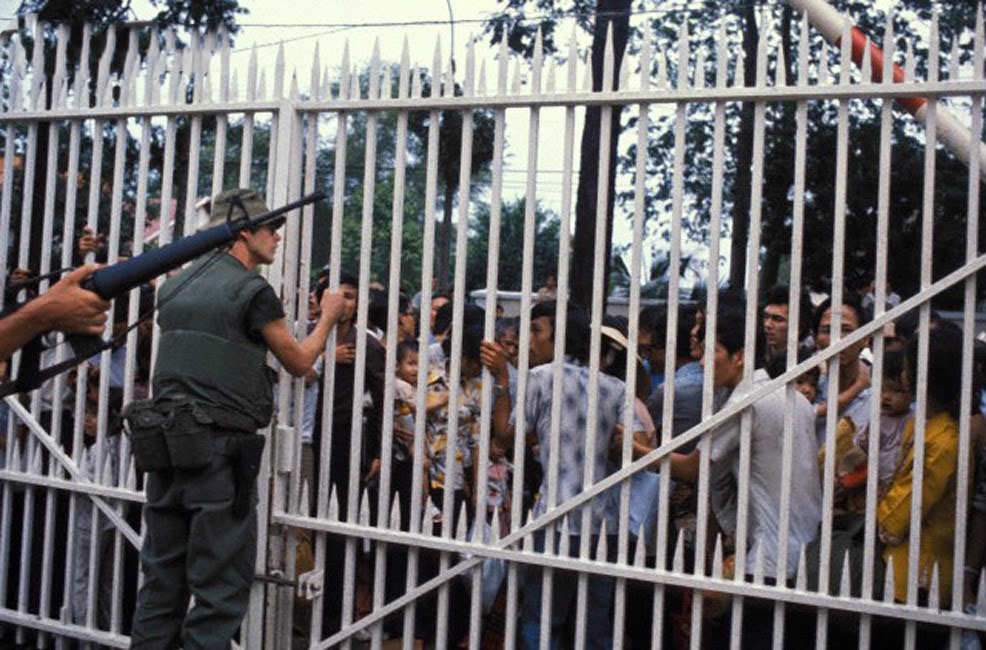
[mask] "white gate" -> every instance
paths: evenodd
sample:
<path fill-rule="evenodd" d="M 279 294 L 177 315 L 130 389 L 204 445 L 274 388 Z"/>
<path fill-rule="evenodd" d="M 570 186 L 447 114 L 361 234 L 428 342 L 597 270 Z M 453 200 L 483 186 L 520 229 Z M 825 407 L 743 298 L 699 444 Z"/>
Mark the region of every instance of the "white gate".
<path fill-rule="evenodd" d="M 983 22 L 976 21 L 973 64 L 969 70 L 953 65 L 946 81 L 938 80 L 936 39 L 932 39 L 928 81 L 875 82 L 868 53 L 859 79 L 840 65 L 839 80 L 767 79 L 774 49 L 764 42 L 757 59 L 757 82 L 748 87 L 726 75 L 732 56 L 724 37 L 717 52 L 692 55 L 684 31 L 672 60 L 682 72 L 673 85 L 667 70 L 674 65 L 644 48 L 638 67 L 613 70 L 610 47 L 605 76 L 618 79 L 618 91 L 589 92 L 574 45 L 563 68 L 543 59 L 539 41 L 531 68 L 509 75 L 505 48 L 489 81 L 470 48 L 457 94 L 436 50 L 428 83 L 405 50 L 397 67 L 373 55 L 364 88 L 346 54 L 332 78 L 316 57 L 306 91 L 288 74 L 282 47 L 269 82 L 252 54 L 243 93 L 224 34 L 188 37 L 183 49 L 171 33 L 144 51 L 137 42 L 144 27 L 109 29 L 97 70 L 88 69 L 90 38 L 87 30 L 77 68 L 67 65 L 68 31 L 28 19 L 20 31 L 4 35 L 4 132 L 0 263 L 44 274 L 72 265 L 82 225 L 107 233 L 106 262 L 194 231 L 197 199 L 234 186 L 263 186 L 274 208 L 306 193 L 331 187 L 330 284 L 338 284 L 344 242 L 346 202 L 361 196 L 353 413 L 361 412 L 366 381 L 368 302 L 377 178 L 385 174 L 392 187 L 387 331 L 396 331 L 409 169 L 425 167 L 421 250 L 421 305 L 431 303 L 438 202 L 439 118 L 444 111 L 463 115 L 458 186 L 458 224 L 470 223 L 473 112 L 492 112 L 494 135 L 486 287 L 497 287 L 504 171 L 505 130 L 509 119 L 527 118 L 527 197 L 538 196 L 538 149 L 553 136 L 562 143 L 561 233 L 571 232 L 576 117 L 588 104 L 602 106 L 600 178 L 606 179 L 610 116 L 615 104 L 637 115 L 631 268 L 641 268 L 649 116 L 674 110 L 667 349 L 674 349 L 684 217 L 686 105 L 707 104 L 713 114 L 708 259 L 719 260 L 728 103 L 754 101 L 754 157 L 746 293 L 757 296 L 766 109 L 768 101 L 796 107 L 796 153 L 793 185 L 790 336 L 786 371 L 736 403 L 714 414 L 712 377 L 705 373 L 702 423 L 672 440 L 671 390 L 666 394 L 660 445 L 634 462 L 628 435 L 621 450 L 620 468 L 606 477 L 586 475 L 579 496 L 557 503 L 560 380 L 556 382 L 545 509 L 538 517 L 523 511 L 524 436 L 515 437 L 509 533 L 494 515 L 489 537 L 457 525 L 450 483 L 445 486 L 440 526 L 423 497 L 423 463 L 412 462 L 410 521 L 402 521 L 392 487 L 396 340 L 387 340 L 379 479 L 375 491 L 364 488 L 361 473 L 363 417 L 354 417 L 344 509 L 331 470 L 332 407 L 325 407 L 317 487 L 301 483 L 301 383 L 283 373 L 260 486 L 261 553 L 241 646 L 272 648 L 290 646 L 297 593 L 313 597 L 310 620 L 300 617 L 315 648 L 345 643 L 366 629 L 378 648 L 392 614 L 406 649 L 412 647 L 424 598 L 436 592 L 434 621 L 437 648 L 465 641 L 477 648 L 492 617 L 484 612 L 480 587 L 498 562 L 505 569 L 505 604 L 501 616 L 506 647 L 513 647 L 524 593 L 523 567 L 544 566 L 547 604 L 553 571 L 578 573 L 574 645 L 586 643 L 586 622 L 592 616 L 612 616 L 615 647 L 623 647 L 630 585 L 654 595 L 649 637 L 657 646 L 670 624 L 665 601 L 691 595 L 690 647 L 701 647 L 704 594 L 731 595 L 732 647 L 740 647 L 740 620 L 752 597 L 775 601 L 774 648 L 785 639 L 815 636 L 819 648 L 827 646 L 829 613 L 858 615 L 859 646 L 868 648 L 878 618 L 906 622 L 906 643 L 914 647 L 920 625 L 940 624 L 951 628 L 952 648 L 964 629 L 986 630 L 986 599 L 964 614 L 961 599 L 939 600 L 939 590 L 962 593 L 962 570 L 946 589 L 935 578 L 925 601 L 918 603 L 918 526 L 912 526 L 907 603 L 873 597 L 876 540 L 875 454 L 866 491 L 862 596 L 826 588 L 833 566 L 823 560 L 817 590 L 808 590 L 804 561 L 792 585 L 764 581 L 762 566 L 746 566 L 750 418 L 743 418 L 735 577 L 722 577 L 722 539 L 687 567 L 681 535 L 669 549 L 670 453 L 694 440 L 706 453 L 717 426 L 784 385 L 789 406 L 796 398 L 792 383 L 803 371 L 828 360 L 832 380 L 838 377 L 838 352 L 873 336 L 873 387 L 882 385 L 883 325 L 918 308 L 920 345 L 928 347 L 931 299 L 953 285 L 965 286 L 962 412 L 971 412 L 976 274 L 986 265 L 978 249 L 979 177 L 983 170 L 978 143 L 969 146 L 968 233 L 964 265 L 933 282 L 930 253 L 935 214 L 935 147 L 929 145 L 924 180 L 921 288 L 898 306 L 885 311 L 893 98 L 926 97 L 926 142 L 935 143 L 941 98 L 959 97 L 972 133 L 982 132 Z M 136 476 L 110 412 L 139 392 L 147 368 L 138 363 L 138 331 L 130 331 L 118 366 L 106 350 L 92 376 L 58 377 L 50 387 L 6 401 L 9 411 L 3 469 L 0 469 L 0 620 L 5 638 L 39 645 L 72 637 L 114 647 L 126 647 L 127 614 L 134 602 L 142 478 Z M 807 104 L 834 101 L 838 108 L 832 302 L 843 303 L 846 185 L 851 129 L 847 105 L 858 98 L 876 98 L 882 127 L 879 165 L 886 170 L 876 198 L 876 316 L 843 338 L 835 317 L 832 346 L 796 363 L 802 262 Z M 268 268 L 291 322 L 302 319 L 312 273 L 315 208 L 289 218 L 280 259 Z M 568 514 L 611 488 L 619 489 L 619 525 L 597 548 L 534 550 L 534 533 L 570 530 Z M 653 466 L 661 468 L 654 558 L 630 552 L 630 477 Z M 467 255 L 455 256 L 451 355 L 448 369 L 453 404 L 459 391 Z M 594 414 L 598 401 L 603 260 L 594 259 L 590 387 L 586 397 Z M 835 435 L 827 435 L 820 556 L 828 559 L 832 547 Z M 971 444 L 968 418 L 959 420 L 956 512 L 964 513 L 971 494 Z M 525 394 L 529 364 L 530 291 L 523 291 L 519 332 L 518 394 Z M 612 613 L 587 612 L 589 576 L 616 578 Z M 524 216 L 522 286 L 533 290 L 535 200 L 528 200 Z M 485 467 L 490 457 L 492 391 L 482 392 L 475 466 Z M 780 519 L 782 549 L 787 545 L 793 421 L 788 417 Z M 702 455 L 695 548 L 704 549 L 710 474 L 707 453 Z M 429 113 L 423 160 L 408 160 L 408 122 L 413 112 Z M 407 549 L 405 588 L 387 597 L 388 549 Z M 393 160 L 378 158 L 378 127 L 383 116 L 396 114 Z M 300 576 L 295 566 L 298 530 L 314 535 L 314 567 Z M 800 61 L 813 57 L 825 70 L 830 52 L 801 24 Z M 639 330 L 640 277 L 633 276 L 629 294 L 629 347 L 636 348 Z M 44 51 L 36 46 L 28 62 L 24 38 L 52 40 L 57 49 L 53 78 L 44 78 Z M 341 627 L 322 635 L 322 598 L 341 595 Z M 559 309 L 564 310 L 570 259 L 566 236 L 559 238 Z M 430 311 L 421 309 L 419 387 L 426 381 Z M 341 575 L 326 575 L 329 536 L 342 537 L 344 550 Z M 755 301 L 746 306 L 747 376 L 752 374 L 756 321 Z M 964 567 L 967 528 L 965 515 L 955 519 L 954 567 Z M 817 612 L 813 630 L 785 627 L 785 609 Z M 565 113 L 563 134 L 540 134 L 542 110 Z M 424 418 L 415 419 L 413 459 L 426 451 Z M 921 471 L 916 471 L 911 521 L 921 519 Z M 139 289 L 130 293 L 126 323 L 141 316 Z M 915 457 L 924 458 L 924 425 L 916 426 Z M 457 228 L 456 251 L 467 251 L 469 228 Z M 836 398 L 830 394 L 827 431 L 835 431 Z M 719 307 L 710 291 L 704 310 L 712 323 Z M 347 167 L 362 168 L 362 183 L 347 184 Z M 719 286 L 719 264 L 709 264 L 708 287 Z M 851 34 L 844 34 L 840 61 L 849 62 Z M 917 390 L 917 414 L 928 408 L 925 388 Z M 452 595 L 451 585 L 466 586 L 468 604 Z M 486 472 L 478 472 L 476 493 L 488 492 Z M 335 338 L 327 346 L 326 368 L 335 364 Z M 347 146 L 362 147 L 362 161 L 347 158 Z M 333 381 L 325 381 L 324 404 L 333 403 Z M 492 310 L 485 313 L 486 338 L 493 338 Z M 927 353 L 917 369 L 917 383 L 927 376 Z M 600 182 L 599 215 L 611 188 Z M 626 366 L 627 385 L 635 385 L 636 364 Z M 418 413 L 425 410 L 425 388 L 415 397 Z M 707 328 L 705 350 L 714 350 L 713 328 Z M 705 59 L 717 61 L 707 86 Z M 464 630 L 462 638 L 449 638 L 448 629 Z"/>

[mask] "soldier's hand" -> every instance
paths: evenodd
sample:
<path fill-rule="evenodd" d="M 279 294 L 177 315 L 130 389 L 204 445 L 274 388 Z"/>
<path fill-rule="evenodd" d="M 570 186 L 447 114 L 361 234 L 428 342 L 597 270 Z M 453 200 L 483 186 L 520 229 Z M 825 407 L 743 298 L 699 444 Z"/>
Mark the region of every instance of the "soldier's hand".
<path fill-rule="evenodd" d="M 37 299 L 38 316 L 45 321 L 48 329 L 94 335 L 102 334 L 107 317 L 105 313 L 111 305 L 95 293 L 81 287 L 81 282 L 90 276 L 98 268 L 93 265 L 87 265 L 75 270 L 63 278 Z"/>
<path fill-rule="evenodd" d="M 338 322 L 345 310 L 345 304 L 346 300 L 341 292 L 337 290 L 336 291 L 324 290 L 320 303 L 321 313 L 322 318 L 328 318 L 333 322 Z"/>

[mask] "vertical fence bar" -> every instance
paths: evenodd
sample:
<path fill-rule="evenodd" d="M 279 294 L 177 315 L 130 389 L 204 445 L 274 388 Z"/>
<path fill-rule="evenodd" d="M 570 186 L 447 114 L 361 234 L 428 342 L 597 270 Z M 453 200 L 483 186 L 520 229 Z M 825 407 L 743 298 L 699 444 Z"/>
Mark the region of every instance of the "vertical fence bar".
<path fill-rule="evenodd" d="M 322 422 L 320 435 L 317 515 L 320 519 L 327 517 L 335 491 L 331 482 L 330 463 L 331 455 L 337 333 L 333 327 L 327 340 L 324 367 Z M 329 290 L 338 290 L 340 274 L 342 231 L 346 169 L 347 135 L 347 114 L 340 111 L 337 115 L 336 137 L 334 162 L 332 220 L 329 271 Z M 342 55 L 337 94 L 340 99 L 348 99 L 350 91 L 349 47 L 347 42 Z M 325 591 L 325 586 L 313 602 L 310 635 L 312 639 L 321 637 L 322 623 L 322 607 Z M 323 585 L 327 542 L 325 533 L 318 532 L 315 536 L 315 572 L 323 572 Z"/>
<path fill-rule="evenodd" d="M 960 404 L 958 465 L 957 470 L 956 526 L 952 589 L 952 610 L 960 613 L 967 604 L 963 602 L 966 559 L 966 514 L 968 510 L 970 480 L 976 475 L 970 471 L 971 438 L 969 413 L 973 412 L 973 405 L 977 396 L 972 392 L 975 385 L 973 373 L 977 280 L 975 274 L 966 279 L 963 308 L 963 340 L 962 391 Z M 966 248 L 966 260 L 969 264 L 979 253 L 979 239 L 978 234 L 980 203 L 980 158 L 974 150 L 980 145 L 975 137 L 970 143 Z M 974 37 L 973 78 L 978 81 L 983 79 L 984 67 L 984 29 L 982 7 L 979 3 L 976 8 L 976 16 Z M 978 134 L 982 132 L 983 120 L 983 96 L 971 97 L 971 133 Z M 951 648 L 958 648 L 964 634 L 958 629 L 953 627 L 951 635 Z"/>
<path fill-rule="evenodd" d="M 880 155 L 879 164 L 882 171 L 878 186 L 876 271 L 875 275 L 876 295 L 874 317 L 879 316 L 885 309 L 885 293 L 887 270 L 891 165 L 892 101 L 886 98 L 881 102 L 880 119 Z M 862 586 L 861 597 L 865 599 L 873 598 L 874 566 L 876 559 L 876 512 L 878 501 L 878 479 L 880 446 L 878 433 L 880 429 L 880 399 L 871 399 L 870 403 L 867 475 Z M 884 66 L 882 70 L 882 83 L 889 84 L 894 83 L 892 71 L 895 48 L 892 15 L 888 14 L 884 35 Z M 875 391 L 882 389 L 884 338 L 878 335 L 874 340 L 874 363 L 871 383 Z M 869 615 L 863 615 L 860 620 L 860 650 L 868 650 L 871 641 L 872 619 Z"/>
<path fill-rule="evenodd" d="M 606 254 L 605 250 L 608 198 L 610 156 L 616 153 L 611 151 L 612 105 L 603 105 L 600 110 L 600 148 L 596 202 L 595 230 L 592 307 L 591 311 L 588 395 L 588 407 L 583 474 L 583 489 L 588 489 L 595 481 L 594 472 L 599 414 L 598 409 L 598 397 L 604 295 L 606 291 L 604 273 Z M 579 572 L 575 619 L 575 650 L 583 650 L 586 642 L 586 624 L 588 592 L 588 575 Z M 581 508 L 579 535 L 579 559 L 589 561 L 593 527 L 592 516 L 593 508 L 591 502 Z M 606 46 L 604 51 L 602 88 L 606 92 L 613 87 L 614 65 L 613 36 L 612 21 L 607 26 Z M 601 541 L 606 533 L 605 523 L 602 524 L 599 535 Z"/>

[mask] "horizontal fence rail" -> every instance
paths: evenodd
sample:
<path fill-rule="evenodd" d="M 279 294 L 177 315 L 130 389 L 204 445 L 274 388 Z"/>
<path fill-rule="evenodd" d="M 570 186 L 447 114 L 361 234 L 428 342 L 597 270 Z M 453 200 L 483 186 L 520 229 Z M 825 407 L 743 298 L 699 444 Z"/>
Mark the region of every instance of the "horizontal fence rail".
<path fill-rule="evenodd" d="M 530 61 L 512 60 L 504 40 L 489 69 L 475 40 L 458 70 L 437 44 L 429 66 L 413 64 L 407 44 L 392 64 L 377 44 L 367 65 L 354 63 L 347 44 L 338 65 L 323 65 L 317 50 L 306 83 L 281 45 L 269 71 L 254 48 L 245 67 L 232 64 L 230 35 L 165 31 L 129 24 L 83 29 L 79 51 L 69 53 L 69 30 L 27 17 L 1 37 L 0 292 L 5 305 L 47 290 L 63 269 L 94 262 L 110 264 L 196 232 L 203 220 L 202 199 L 234 187 L 253 187 L 275 208 L 319 189 L 330 199 L 289 213 L 275 261 L 263 270 L 299 339 L 308 333 L 317 286 L 352 293 L 356 311 L 333 332 L 313 373 L 300 379 L 279 368 L 275 408 L 258 482 L 258 556 L 239 648 L 350 647 L 354 639 L 469 647 L 565 646 L 746 647 L 763 633 L 775 649 L 802 641 L 827 646 L 960 647 L 986 628 L 982 485 L 986 454 L 975 349 L 979 273 L 986 265 L 979 241 L 981 180 L 986 171 L 982 132 L 984 34 L 982 9 L 941 54 L 937 13 L 927 25 L 926 47 L 897 54 L 893 19 L 884 27 L 882 61 L 903 60 L 899 74 L 881 68 L 868 40 L 846 24 L 837 40 L 796 14 L 789 45 L 781 44 L 768 8 L 756 52 L 743 54 L 742 31 L 724 18 L 704 38 L 684 24 L 674 39 L 618 54 L 610 32 L 596 77 L 574 38 L 557 60 L 537 36 Z M 159 346 L 154 283 L 113 300 L 114 346 L 31 392 L 5 398 L 0 489 L 0 622 L 4 642 L 63 647 L 71 640 L 126 648 L 138 587 L 145 477 L 136 470 L 119 417 L 123 405 L 149 396 Z M 577 259 L 572 238 L 589 213 L 596 252 L 606 246 L 614 196 L 616 225 L 628 238 L 618 307 L 606 300 L 614 275 L 604 255 Z M 767 280 L 768 257 L 780 239 L 786 246 L 785 340 L 769 341 L 763 306 L 779 304 Z M 479 339 L 503 341 L 512 331 L 517 357 L 503 376 L 480 364 Z M 909 385 L 911 421 L 889 438 L 880 395 Z M 864 320 L 847 286 L 858 265 L 872 278 L 872 315 Z M 829 281 L 829 311 L 811 314 L 806 285 L 819 273 Z M 590 120 L 600 121 L 594 150 L 576 162 L 576 132 Z M 62 333 L 45 336 L 45 366 L 72 355 Z M 693 258 L 701 258 L 703 294 L 689 293 L 684 281 Z M 740 286 L 724 292 L 726 260 L 747 270 Z M 739 232 L 738 206 L 746 206 L 747 246 L 726 256 Z M 495 316 L 500 288 L 519 317 L 506 325 Z M 650 268 L 658 255 L 665 261 L 663 293 L 655 293 Z M 893 300 L 887 287 L 894 272 L 915 280 Z M 814 371 L 818 396 L 809 404 L 797 389 Z M 569 295 L 575 277 L 591 277 L 592 295 Z M 557 157 L 561 180 L 545 181 L 545 154 Z M 941 404 L 943 376 L 958 389 L 952 405 Z M 890 352 L 909 326 L 914 352 Z M 25 370 L 22 352 L 9 360 L 7 379 Z M 905 214 L 895 196 L 919 188 Z M 920 99 L 920 119 L 895 109 Z M 416 343 L 417 369 L 407 370 L 408 342 Z M 51 278 L 25 284 L 15 268 Z M 950 299 L 949 323 L 931 309 Z M 576 190 L 597 164 L 592 191 Z M 436 324 L 449 330 L 444 345 L 435 344 Z M 466 304 L 482 288 L 484 310 Z M 782 178 L 772 156 L 791 160 Z M 750 164 L 738 157 L 742 130 Z M 872 185 L 858 169 L 877 167 Z M 887 475 L 887 453 L 900 456 Z"/>

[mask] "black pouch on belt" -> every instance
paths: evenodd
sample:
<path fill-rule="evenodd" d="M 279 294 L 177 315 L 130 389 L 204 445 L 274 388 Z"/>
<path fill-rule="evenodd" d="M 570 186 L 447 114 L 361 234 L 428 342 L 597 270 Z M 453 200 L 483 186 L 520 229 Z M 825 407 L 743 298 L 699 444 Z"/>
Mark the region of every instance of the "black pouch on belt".
<path fill-rule="evenodd" d="M 251 499 L 262 460 L 266 438 L 258 434 L 250 434 L 236 437 L 230 442 L 236 445 L 236 450 L 234 458 L 234 471 L 235 493 L 232 512 L 235 518 L 243 518 L 248 513 Z"/>
<path fill-rule="evenodd" d="M 212 458 L 212 434 L 216 423 L 193 402 L 175 402 L 170 405 L 170 412 L 164 426 L 164 435 L 173 468 L 184 470 L 200 470 L 210 465 Z"/>
<path fill-rule="evenodd" d="M 159 410 L 151 400 L 139 400 L 129 403 L 121 414 L 125 430 L 130 437 L 132 450 L 137 471 L 146 472 L 166 470 L 172 467 L 168 446 L 165 439 L 164 426 L 167 416 Z"/>

